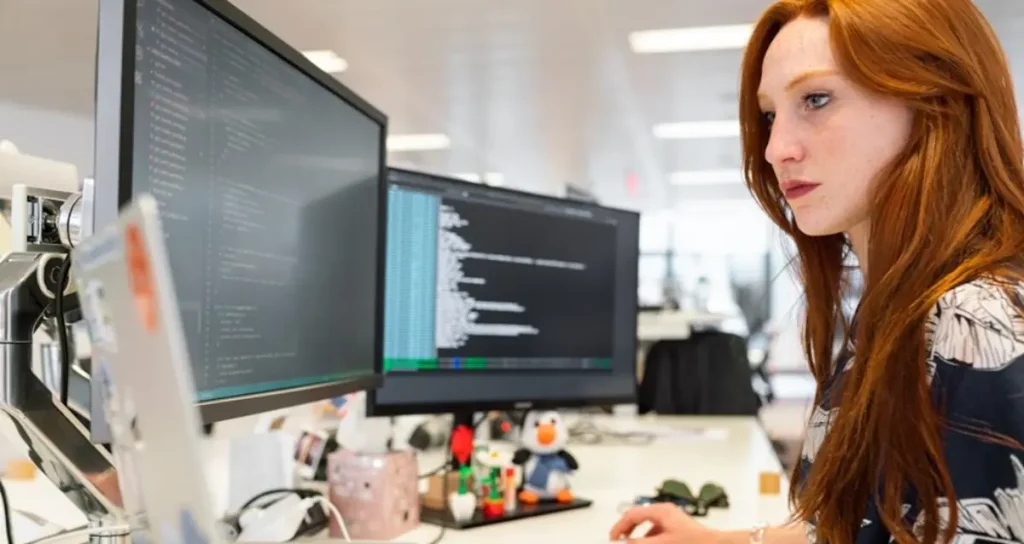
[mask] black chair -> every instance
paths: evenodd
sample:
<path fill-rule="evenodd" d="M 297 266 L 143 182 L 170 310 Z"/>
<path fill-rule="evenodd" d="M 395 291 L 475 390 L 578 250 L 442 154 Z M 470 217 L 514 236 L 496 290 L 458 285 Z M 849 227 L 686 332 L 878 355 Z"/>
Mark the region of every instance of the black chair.
<path fill-rule="evenodd" d="M 660 414 L 689 415 L 757 415 L 762 402 L 754 391 L 746 340 L 738 335 L 717 331 L 698 331 L 685 340 L 658 341 L 652 346 L 645 359 L 644 372 L 638 387 L 638 409 L 640 413 L 654 412 Z"/>

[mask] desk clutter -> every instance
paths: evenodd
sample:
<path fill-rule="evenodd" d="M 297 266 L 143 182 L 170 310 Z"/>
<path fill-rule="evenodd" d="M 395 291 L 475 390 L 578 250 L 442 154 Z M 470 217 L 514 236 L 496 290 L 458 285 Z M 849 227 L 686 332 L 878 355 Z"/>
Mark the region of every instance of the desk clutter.
<path fill-rule="evenodd" d="M 670 479 L 664 481 L 653 496 L 639 496 L 630 504 L 624 505 L 627 507 L 660 503 L 672 503 L 683 509 L 687 514 L 697 517 L 703 517 L 707 515 L 710 508 L 729 508 L 728 496 L 722 486 L 714 483 L 705 483 L 695 496 L 687 484 L 678 480 Z"/>
<path fill-rule="evenodd" d="M 519 426 L 524 430 L 515 436 L 518 446 L 487 440 L 490 433 L 475 434 L 480 426 L 495 421 L 489 417 L 476 422 L 455 423 L 445 442 L 449 461 L 421 478 L 415 473 L 416 457 L 408 451 L 370 452 L 344 447 L 353 441 L 340 438 L 341 433 L 354 434 L 363 426 L 354 422 L 360 416 L 358 410 L 347 413 L 338 429 L 340 449 L 326 457 L 329 496 L 349 524 L 349 530 L 355 538 L 387 539 L 406 532 L 421 521 L 450 528 L 462 529 L 590 506 L 590 501 L 574 497 L 569 481 L 580 465 L 566 449 L 571 434 L 558 411 L 528 412 Z M 512 438 L 510 421 L 503 421 L 503 439 Z M 425 479 L 422 496 L 417 493 L 420 479 Z"/>
<path fill-rule="evenodd" d="M 418 467 L 416 459 L 412 452 L 406 451 L 377 454 L 363 454 L 345 450 L 338 450 L 327 457 L 327 479 L 329 500 L 334 504 L 345 521 L 350 536 L 357 539 L 390 540 L 415 529 L 420 524 L 420 509 L 418 487 Z M 330 536 L 337 538 L 343 536 L 338 520 L 331 520 Z"/>

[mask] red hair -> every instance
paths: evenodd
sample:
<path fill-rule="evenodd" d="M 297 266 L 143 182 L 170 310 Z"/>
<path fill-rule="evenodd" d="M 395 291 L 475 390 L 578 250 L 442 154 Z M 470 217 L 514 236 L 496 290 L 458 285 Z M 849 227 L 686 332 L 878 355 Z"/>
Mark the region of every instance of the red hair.
<path fill-rule="evenodd" d="M 942 434 L 948 425 L 932 400 L 926 364 L 926 321 L 941 296 L 955 286 L 985 276 L 1021 278 L 1020 257 L 1024 243 L 1024 157 L 1016 104 L 1006 59 L 990 26 L 970 0 L 781 0 L 769 8 L 756 25 L 743 62 L 740 102 L 744 167 L 749 189 L 775 223 L 796 242 L 798 267 L 807 300 L 803 347 L 818 385 L 817 403 L 835 370 L 833 339 L 840 332 L 855 347 L 853 364 L 843 377 L 841 390 L 831 400 L 836 410 L 829 431 L 807 474 L 795 470 L 791 492 L 797 518 L 815 523 L 819 541 L 837 544 L 853 542 L 869 501 L 875 499 L 881 519 L 899 544 L 952 539 L 957 523 L 956 498 L 944 454 Z M 846 77 L 866 90 L 903 100 L 914 112 L 913 130 L 905 148 L 880 174 L 871 209 L 871 227 L 864 289 L 854 326 L 841 313 L 845 255 L 851 249 L 843 233 L 813 238 L 800 232 L 781 193 L 772 166 L 764 159 L 771 129 L 756 99 L 766 50 L 784 25 L 798 17 L 825 18 L 829 25 L 832 51 Z M 922 533 L 918 536 L 905 524 L 902 505 L 912 489 L 923 517 Z M 950 520 L 941 524 L 938 502 L 947 498 Z"/>

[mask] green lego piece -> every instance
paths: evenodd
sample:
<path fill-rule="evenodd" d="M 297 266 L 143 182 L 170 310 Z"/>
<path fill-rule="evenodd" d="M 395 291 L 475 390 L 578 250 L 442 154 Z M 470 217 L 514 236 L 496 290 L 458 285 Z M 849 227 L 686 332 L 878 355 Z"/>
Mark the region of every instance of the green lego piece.
<path fill-rule="evenodd" d="M 472 469 L 468 466 L 462 466 L 459 471 L 459 475 L 458 494 L 463 495 L 468 493 L 468 482 L 469 478 L 472 474 Z"/>
<path fill-rule="evenodd" d="M 492 467 L 489 479 L 490 479 L 490 499 L 497 500 L 501 498 L 500 487 L 501 476 L 500 468 L 496 467 Z"/>

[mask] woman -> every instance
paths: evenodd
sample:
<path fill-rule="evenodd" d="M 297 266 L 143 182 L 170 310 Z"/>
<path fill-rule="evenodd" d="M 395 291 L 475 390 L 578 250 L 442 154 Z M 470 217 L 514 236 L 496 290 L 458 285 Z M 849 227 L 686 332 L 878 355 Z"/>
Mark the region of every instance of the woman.
<path fill-rule="evenodd" d="M 707 529 L 669 505 L 630 510 L 612 529 L 613 540 L 627 537 L 640 522 L 652 522 L 653 529 L 635 543 L 782 543 L 813 542 L 873 544 L 959 540 L 1024 541 L 1024 222 L 1024 161 L 1018 115 L 1006 60 L 988 24 L 969 0 L 782 0 L 769 8 L 756 26 L 744 59 L 740 98 L 745 170 L 751 191 L 774 221 L 794 239 L 807 303 L 803 346 L 819 387 L 800 465 L 794 472 L 790 495 L 795 522 L 784 527 L 727 532 Z M 840 308 L 847 252 L 855 254 L 866 285 L 854 321 L 847 323 Z M 835 356 L 832 339 L 835 332 L 845 333 L 847 358 Z"/>

